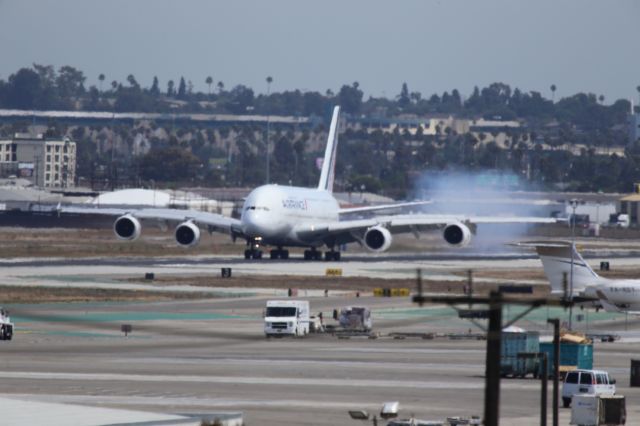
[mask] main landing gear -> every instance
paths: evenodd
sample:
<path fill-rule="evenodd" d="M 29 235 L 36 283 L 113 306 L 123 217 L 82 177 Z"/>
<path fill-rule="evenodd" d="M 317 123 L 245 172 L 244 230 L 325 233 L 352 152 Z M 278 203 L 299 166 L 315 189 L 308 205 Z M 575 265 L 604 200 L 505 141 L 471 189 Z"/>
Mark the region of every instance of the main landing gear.
<path fill-rule="evenodd" d="M 288 259 L 289 257 L 289 251 L 283 249 L 279 247 L 278 249 L 271 250 L 270 253 L 270 258 L 273 259 Z"/>
<path fill-rule="evenodd" d="M 341 257 L 341 253 L 338 251 L 331 250 L 326 252 L 324 257 L 325 261 L 340 261 Z"/>
<path fill-rule="evenodd" d="M 304 251 L 304 260 L 321 260 L 322 258 L 322 252 L 318 251 L 314 248 L 313 249 Z"/>
<path fill-rule="evenodd" d="M 315 260 L 317 261 L 322 260 L 323 256 L 322 251 L 317 251 L 314 247 L 314 249 L 304 251 L 304 260 Z M 332 250 L 324 253 L 324 261 L 340 261 L 341 253 L 337 251 Z"/>
<path fill-rule="evenodd" d="M 318 250 L 314 247 L 313 247 L 304 251 L 304 260 L 309 261 L 322 261 L 323 259 L 326 261 L 341 261 L 341 252 L 334 250 L 331 246 L 329 251 L 323 252 Z M 248 260 L 253 259 L 255 260 L 262 259 L 263 253 L 260 249 L 260 241 L 247 240 L 247 248 L 244 253 L 244 257 Z M 284 260 L 289 259 L 289 251 L 280 247 L 278 247 L 269 251 L 269 258 L 275 260 L 283 259 Z"/>

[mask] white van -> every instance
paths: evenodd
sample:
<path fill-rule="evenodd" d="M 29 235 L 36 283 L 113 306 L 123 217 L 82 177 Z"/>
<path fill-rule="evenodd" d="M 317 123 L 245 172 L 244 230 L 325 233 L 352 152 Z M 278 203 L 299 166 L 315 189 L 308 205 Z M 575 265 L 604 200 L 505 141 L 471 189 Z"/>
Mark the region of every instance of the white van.
<path fill-rule="evenodd" d="M 267 337 L 276 336 L 289 335 L 302 337 L 309 333 L 309 302 L 302 300 L 272 300 L 267 302 L 264 317 L 264 332 Z"/>
<path fill-rule="evenodd" d="M 563 384 L 562 393 L 563 406 L 567 408 L 570 406 L 573 395 L 587 394 L 591 395 L 612 394 L 616 393 L 615 379 L 611 378 L 606 371 L 598 370 L 575 370 L 567 373 Z"/>

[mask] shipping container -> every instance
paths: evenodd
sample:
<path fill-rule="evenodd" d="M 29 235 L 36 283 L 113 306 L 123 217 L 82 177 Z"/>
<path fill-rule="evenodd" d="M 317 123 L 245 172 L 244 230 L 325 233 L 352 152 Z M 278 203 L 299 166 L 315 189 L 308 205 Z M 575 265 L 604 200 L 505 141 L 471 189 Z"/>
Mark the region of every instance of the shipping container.
<path fill-rule="evenodd" d="M 528 374 L 532 374 L 536 378 L 539 371 L 538 363 L 540 362 L 536 359 L 528 358 L 519 358 L 517 354 L 524 353 L 536 353 L 540 352 L 539 345 L 539 332 L 503 332 L 501 340 L 501 376 L 524 377 Z"/>
<path fill-rule="evenodd" d="M 575 369 L 593 369 L 593 343 L 583 344 L 579 344 L 567 342 L 560 342 L 560 359 L 559 364 L 561 373 Z M 540 352 L 546 352 L 548 357 L 549 376 L 552 376 L 554 362 L 553 349 L 553 342 L 544 342 L 540 344 Z"/>

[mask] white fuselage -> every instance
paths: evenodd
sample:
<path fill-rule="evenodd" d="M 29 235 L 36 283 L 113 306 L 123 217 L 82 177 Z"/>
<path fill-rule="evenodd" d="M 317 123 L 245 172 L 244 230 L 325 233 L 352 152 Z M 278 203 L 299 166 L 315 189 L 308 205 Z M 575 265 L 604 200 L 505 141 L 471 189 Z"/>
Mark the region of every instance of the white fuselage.
<path fill-rule="evenodd" d="M 600 278 L 599 283 L 592 287 L 588 287 L 584 290 L 587 295 L 600 298 L 603 304 L 608 303 L 623 311 L 640 311 L 640 280 L 612 280 L 604 278 Z"/>
<path fill-rule="evenodd" d="M 304 240 L 299 237 L 298 232 L 304 230 L 312 230 L 323 223 L 339 221 L 339 205 L 337 201 L 329 191 L 307 188 L 273 185 L 264 185 L 253 190 L 246 199 L 243 206 L 241 218 L 242 231 L 247 236 L 263 244 L 278 246 L 319 246 L 324 243 L 320 240 Z"/>

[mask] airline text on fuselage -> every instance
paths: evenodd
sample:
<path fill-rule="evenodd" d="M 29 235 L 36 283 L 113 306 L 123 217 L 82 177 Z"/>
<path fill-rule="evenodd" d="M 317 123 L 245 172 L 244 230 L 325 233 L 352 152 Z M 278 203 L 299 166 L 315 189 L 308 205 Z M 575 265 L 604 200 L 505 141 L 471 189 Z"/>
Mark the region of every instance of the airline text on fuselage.
<path fill-rule="evenodd" d="M 305 200 L 288 199 L 284 199 L 283 198 L 282 203 L 283 208 L 287 209 L 300 210 L 308 210 L 307 201 Z"/>

